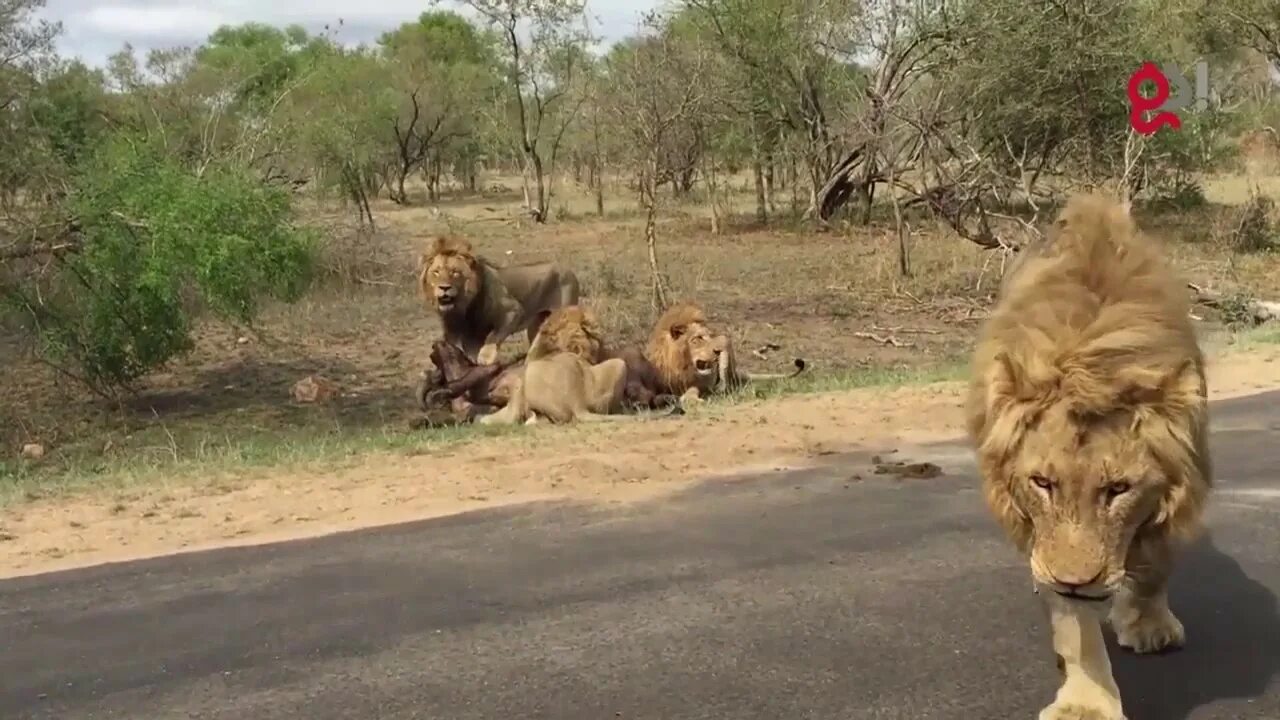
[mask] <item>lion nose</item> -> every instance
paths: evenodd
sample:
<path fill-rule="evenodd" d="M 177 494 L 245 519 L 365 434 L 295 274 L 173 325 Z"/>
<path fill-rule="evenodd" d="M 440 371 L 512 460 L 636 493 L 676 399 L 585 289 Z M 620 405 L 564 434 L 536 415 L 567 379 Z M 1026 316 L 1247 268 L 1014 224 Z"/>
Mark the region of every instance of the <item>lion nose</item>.
<path fill-rule="evenodd" d="M 1094 576 L 1088 579 L 1082 579 L 1084 574 L 1064 575 L 1060 576 L 1056 574 L 1052 576 L 1055 583 L 1068 591 L 1075 591 L 1081 588 L 1091 585 L 1100 581 L 1104 573 L 1104 570 L 1099 570 Z"/>
<path fill-rule="evenodd" d="M 452 288 L 448 286 L 438 286 L 436 290 L 437 294 L 442 296 L 446 296 L 452 293 Z"/>

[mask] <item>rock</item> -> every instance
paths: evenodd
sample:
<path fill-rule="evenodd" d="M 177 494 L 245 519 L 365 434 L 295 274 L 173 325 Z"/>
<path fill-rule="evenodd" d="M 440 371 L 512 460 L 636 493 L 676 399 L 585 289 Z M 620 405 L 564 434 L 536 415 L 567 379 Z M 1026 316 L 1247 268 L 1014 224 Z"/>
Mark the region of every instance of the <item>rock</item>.
<path fill-rule="evenodd" d="M 46 449 L 41 443 L 29 443 L 23 445 L 21 449 L 21 456 L 25 459 L 35 461 L 42 459 L 46 453 Z"/>
<path fill-rule="evenodd" d="M 336 383 L 318 375 L 313 374 L 306 377 L 294 384 L 292 388 L 292 395 L 294 400 L 299 403 L 308 403 L 325 402 L 337 395 L 339 389 Z"/>

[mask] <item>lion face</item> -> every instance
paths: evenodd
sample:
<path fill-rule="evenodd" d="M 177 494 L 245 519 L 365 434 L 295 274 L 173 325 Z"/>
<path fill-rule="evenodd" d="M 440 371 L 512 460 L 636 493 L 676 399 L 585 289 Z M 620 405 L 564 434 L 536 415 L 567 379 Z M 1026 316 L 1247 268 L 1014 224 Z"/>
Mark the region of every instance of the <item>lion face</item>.
<path fill-rule="evenodd" d="M 1019 449 L 1009 462 L 1006 488 L 1016 512 L 1029 524 L 1031 572 L 1036 583 L 1071 599 L 1105 601 L 1118 590 L 1125 573 L 1128 549 L 1139 530 L 1156 520 L 1170 485 L 1156 458 L 1132 431 L 1134 415 L 1119 414 L 1103 419 L 1081 420 L 1060 406 L 1048 409 L 1024 435 Z"/>
<path fill-rule="evenodd" d="M 445 313 L 466 310 L 480 293 L 480 276 L 477 259 L 469 252 L 469 247 L 450 245 L 448 240 L 437 239 L 432 252 L 424 256 L 420 282 L 422 291 L 438 311 Z"/>
<path fill-rule="evenodd" d="M 714 377 L 718 370 L 721 355 L 725 350 L 725 338 L 714 336 L 709 328 L 701 323 L 692 323 L 686 326 L 680 326 L 672 329 L 673 340 L 682 346 L 688 359 L 688 365 L 699 379 Z"/>

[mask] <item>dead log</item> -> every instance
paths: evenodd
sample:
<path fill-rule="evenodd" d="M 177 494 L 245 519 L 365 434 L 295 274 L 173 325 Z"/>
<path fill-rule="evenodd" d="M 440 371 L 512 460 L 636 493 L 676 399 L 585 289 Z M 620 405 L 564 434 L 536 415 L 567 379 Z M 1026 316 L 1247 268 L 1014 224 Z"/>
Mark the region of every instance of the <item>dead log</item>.
<path fill-rule="evenodd" d="M 836 166 L 818 194 L 818 217 L 823 221 L 829 220 L 848 200 L 853 193 L 860 185 L 855 179 L 855 175 L 865 161 L 865 143 L 850 151 Z"/>
<path fill-rule="evenodd" d="M 1193 291 L 1195 302 L 1204 306 L 1220 310 L 1233 310 L 1237 312 L 1243 311 L 1248 314 L 1248 318 L 1252 325 L 1258 325 L 1273 321 L 1280 318 L 1280 302 L 1258 300 L 1241 296 L 1225 297 L 1217 293 L 1205 289 L 1193 283 L 1188 282 L 1187 287 Z"/>

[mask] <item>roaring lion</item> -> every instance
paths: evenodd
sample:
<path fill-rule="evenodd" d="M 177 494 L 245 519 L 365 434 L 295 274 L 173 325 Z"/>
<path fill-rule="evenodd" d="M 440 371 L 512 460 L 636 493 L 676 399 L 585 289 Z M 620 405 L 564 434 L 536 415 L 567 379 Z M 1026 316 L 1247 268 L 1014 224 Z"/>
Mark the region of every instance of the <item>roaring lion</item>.
<path fill-rule="evenodd" d="M 1047 601 L 1062 681 L 1054 701 L 1039 714 L 1040 720 L 1123 720 L 1124 712 L 1102 636 L 1103 609 L 1110 601 L 1109 621 L 1121 646 L 1142 654 L 1184 645 L 1184 627 L 1168 607 L 1167 588 L 1175 545 L 1194 538 L 1201 526 L 1202 511 L 1213 482 L 1207 441 L 1208 407 L 1204 360 L 1189 318 L 1189 300 L 1156 242 L 1138 231 L 1126 205 L 1095 196 L 1076 196 L 1061 211 L 1049 239 L 1023 260 L 1006 283 L 976 346 L 967 412 L 967 430 L 975 446 L 986 502 L 1017 548 L 1027 556 L 1036 589 Z"/>
<path fill-rule="evenodd" d="M 555 423 L 611 420 L 636 417 L 611 414 L 621 410 L 627 374 L 627 364 L 620 358 L 603 358 L 604 344 L 598 321 L 592 311 L 580 306 L 572 305 L 557 309 L 542 323 L 527 353 L 519 384 L 515 386 L 510 399 L 502 409 L 479 419 L 480 424 L 513 424 L 532 422 L 539 415 Z"/>
<path fill-rule="evenodd" d="M 754 380 L 781 379 L 795 377 L 807 367 L 802 359 L 795 359 L 797 370 L 788 374 L 766 374 L 742 372 L 738 369 L 732 343 L 727 335 L 714 333 L 708 325 L 705 313 L 699 305 L 686 301 L 670 306 L 657 321 L 650 335 L 644 354 L 655 369 L 664 392 L 681 397 L 682 400 L 697 399 L 718 390 L 732 391 Z"/>
<path fill-rule="evenodd" d="M 554 263 L 545 262 L 503 267 L 496 266 L 477 254 L 466 240 L 450 237 L 435 237 L 430 240 L 430 249 L 422 255 L 419 282 L 421 294 L 441 320 L 445 341 L 461 348 L 467 356 L 484 366 L 496 362 L 501 344 L 509 336 L 523 330 L 532 343 L 540 324 L 554 309 L 579 303 L 579 281 L 573 272 Z"/>

